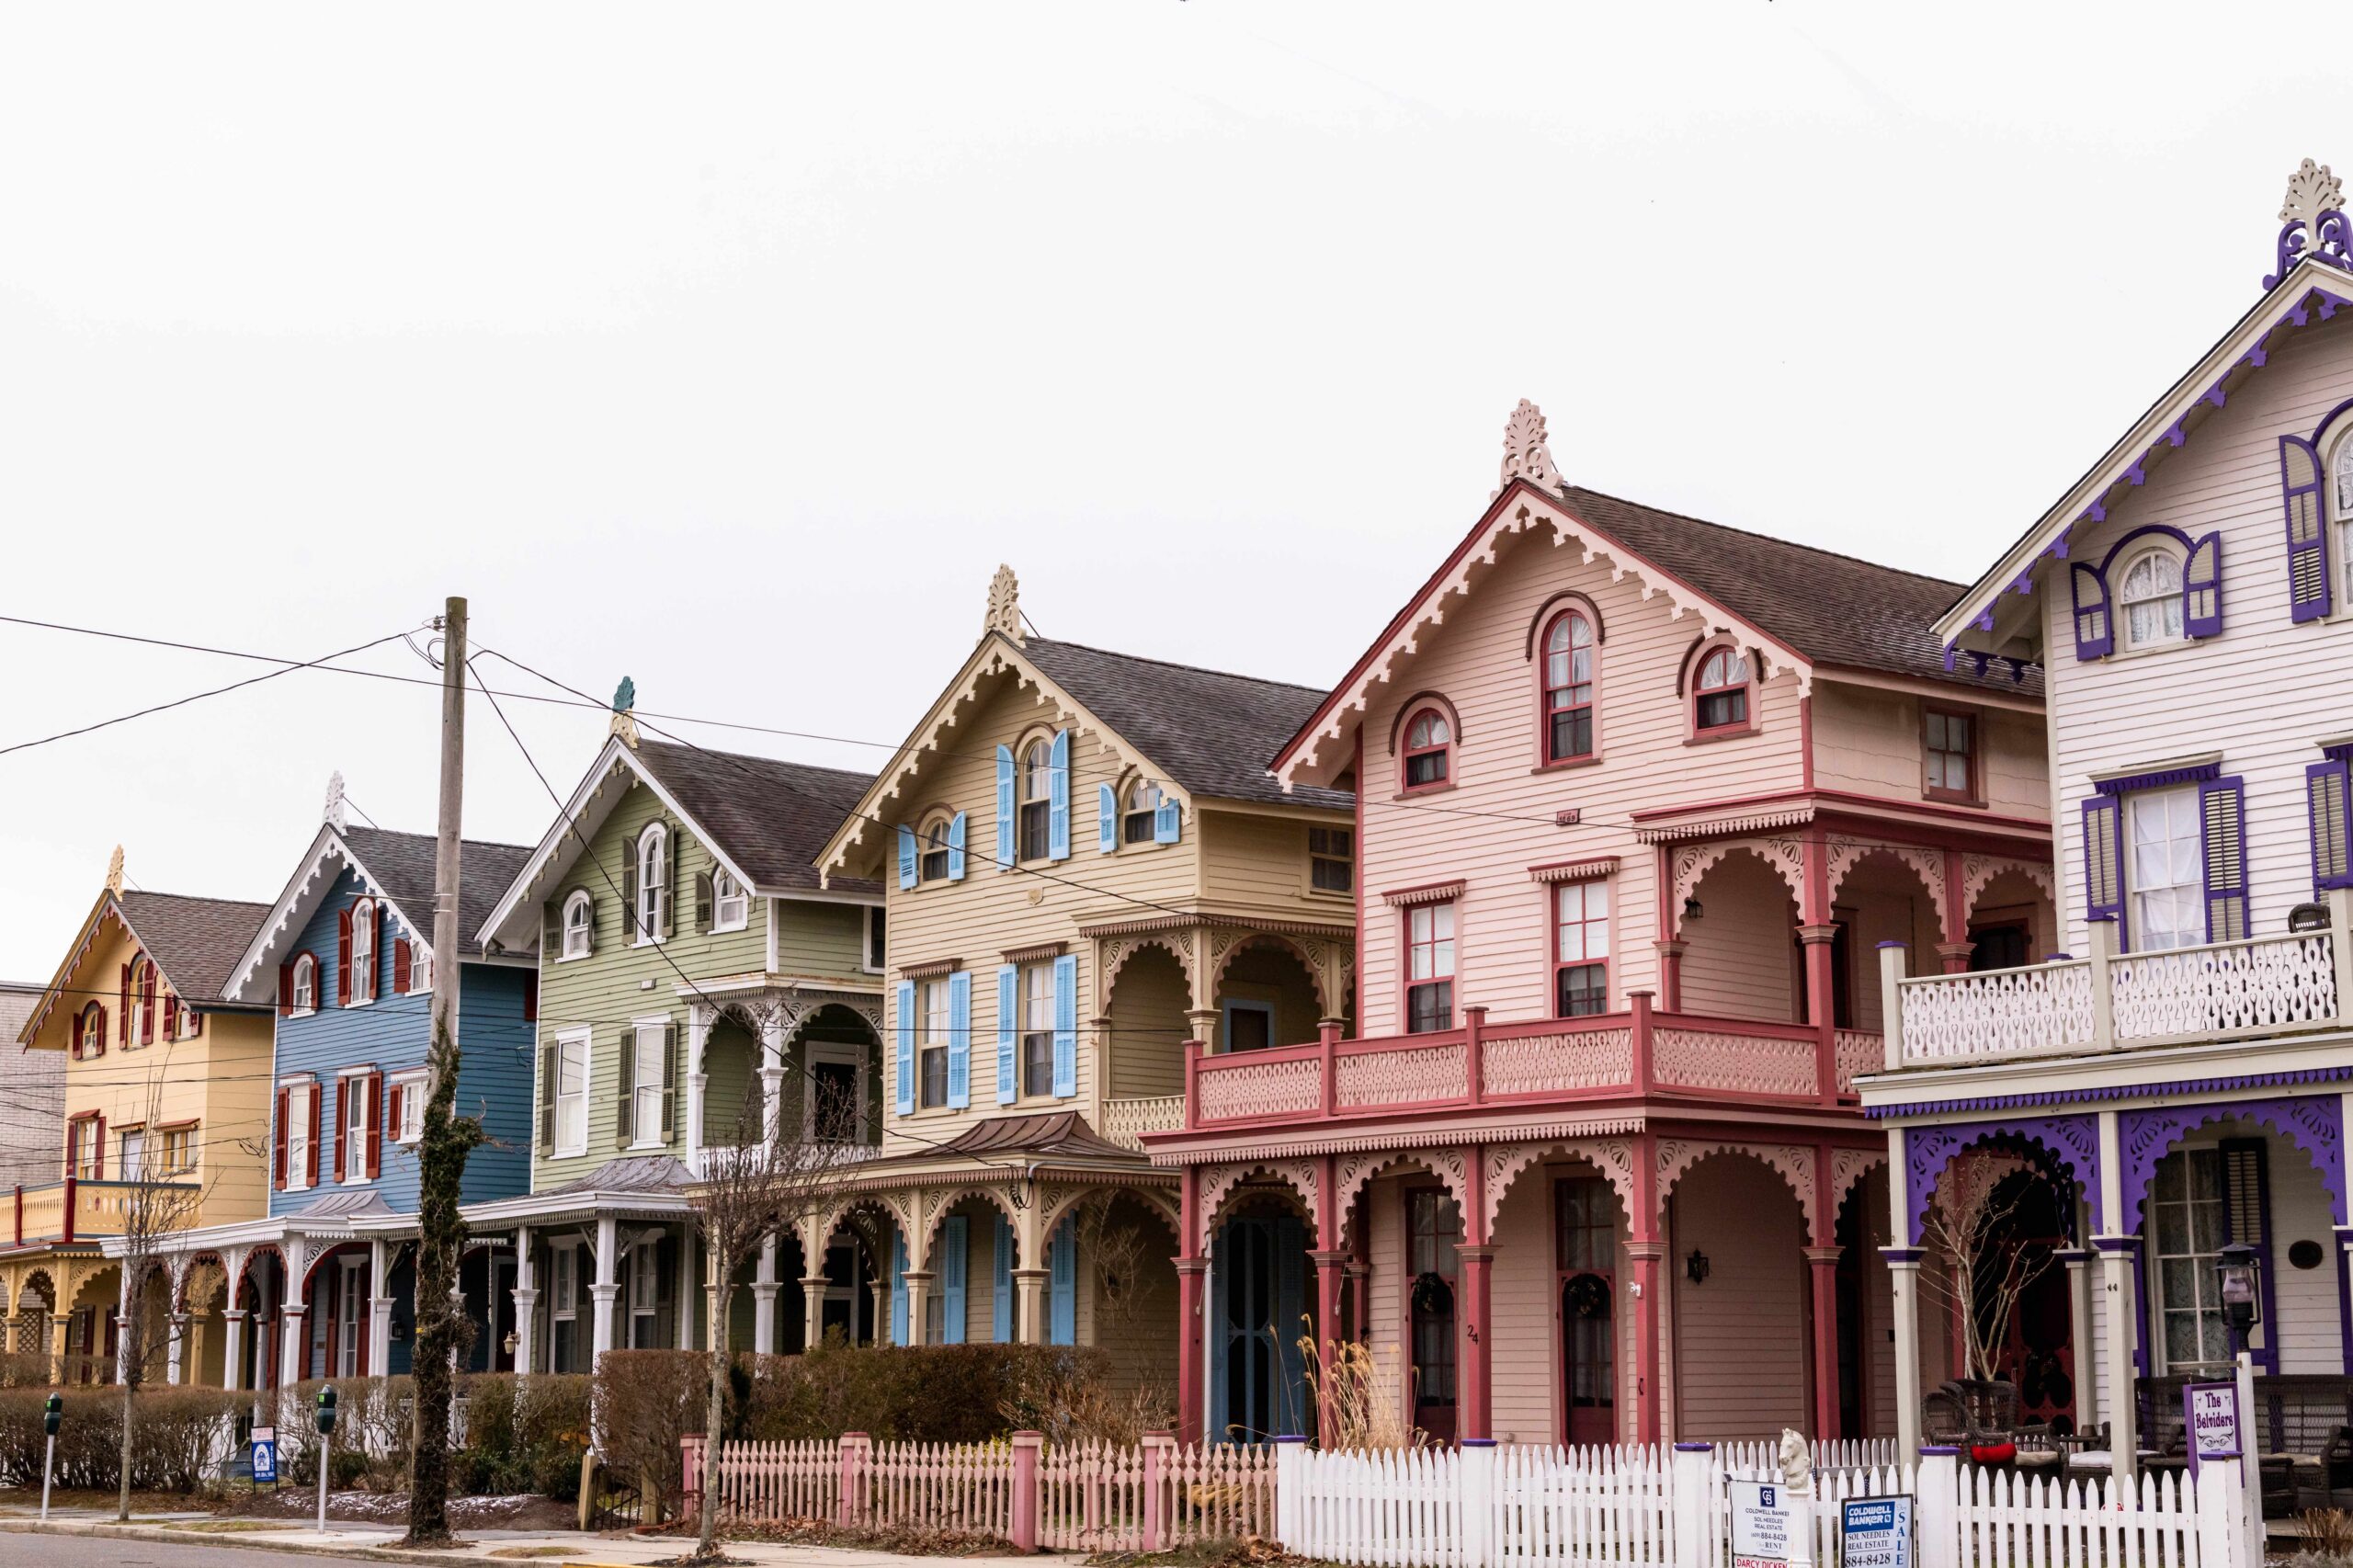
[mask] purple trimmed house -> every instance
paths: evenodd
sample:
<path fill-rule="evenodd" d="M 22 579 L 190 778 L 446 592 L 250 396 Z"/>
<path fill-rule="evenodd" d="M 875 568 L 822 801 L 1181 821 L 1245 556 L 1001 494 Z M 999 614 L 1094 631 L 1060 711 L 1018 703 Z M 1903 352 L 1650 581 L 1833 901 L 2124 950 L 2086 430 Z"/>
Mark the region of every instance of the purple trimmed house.
<path fill-rule="evenodd" d="M 2063 950 L 2018 967 L 1909 978 L 1908 954 L 1881 953 L 1887 1070 L 1860 1081 L 1866 1112 L 1887 1128 L 1893 1165 L 1888 1252 L 1897 1281 L 1897 1360 L 1906 1440 L 1918 1437 L 1922 1396 L 1959 1371 L 1964 1345 L 1925 1222 L 1980 1152 L 1995 1155 L 2013 1207 L 1998 1246 L 2055 1251 L 2059 1262 L 2027 1290 L 1993 1358 L 2031 1416 L 2084 1428 L 2108 1424 L 2118 1458 L 2177 1449 L 2182 1381 L 2227 1376 L 2234 1353 L 2218 1289 L 2218 1249 L 2245 1242 L 2261 1255 L 2260 1324 L 2249 1335 L 2258 1390 L 2251 1426 L 2275 1510 L 2327 1488 L 2331 1444 L 2353 1454 L 2353 1339 L 2347 1301 L 2347 1094 L 2353 1085 L 2353 847 L 2348 839 L 2353 675 L 2353 261 L 2338 180 L 2308 161 L 2290 182 L 2274 266 L 2241 318 L 1948 611 L 1936 629 L 1953 661 L 2032 660 L 2044 669 Z"/>

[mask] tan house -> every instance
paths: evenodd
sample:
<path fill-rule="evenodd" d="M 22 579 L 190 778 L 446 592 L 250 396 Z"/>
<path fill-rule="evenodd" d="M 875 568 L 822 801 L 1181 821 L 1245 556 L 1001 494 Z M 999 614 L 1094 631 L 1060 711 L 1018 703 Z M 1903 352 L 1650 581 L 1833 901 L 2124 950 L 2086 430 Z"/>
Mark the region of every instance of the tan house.
<path fill-rule="evenodd" d="M 1176 1175 L 1147 1165 L 1137 1135 L 1182 1122 L 1189 1040 L 1239 1051 L 1298 1044 L 1349 1027 L 1354 970 L 1354 801 L 1345 788 L 1280 789 L 1264 764 L 1316 708 L 1317 691 L 1025 636 L 1011 571 L 999 570 L 981 642 L 821 855 L 824 875 L 881 880 L 888 911 L 881 1146 L 844 1187 L 843 1216 L 863 1206 L 892 1233 L 891 1335 L 911 1344 L 1019 1339 L 1114 1347 L 1123 1381 L 1165 1357 L 1175 1334 Z"/>

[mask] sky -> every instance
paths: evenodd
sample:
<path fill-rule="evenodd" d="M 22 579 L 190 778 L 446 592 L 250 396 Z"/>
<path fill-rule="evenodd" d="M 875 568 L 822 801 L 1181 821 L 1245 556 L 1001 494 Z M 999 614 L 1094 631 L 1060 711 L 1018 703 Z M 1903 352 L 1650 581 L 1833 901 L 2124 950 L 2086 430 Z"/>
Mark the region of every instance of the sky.
<path fill-rule="evenodd" d="M 1321 686 L 1334 680 L 1484 508 L 1516 400 L 1538 402 L 1571 483 L 1963 581 L 1988 565 L 2261 291 L 2286 178 L 2302 157 L 2353 163 L 2344 53 L 2185 6 L 1742 4 L 1454 6 L 1091 0 L 1069 5 L 7 7 L 0 26 L 0 614 L 302 661 L 372 642 L 347 665 L 432 681 L 420 629 L 452 593 L 469 597 L 476 642 L 601 699 L 628 675 L 643 709 L 795 733 L 671 725 L 697 743 L 871 770 L 970 652 L 1000 561 L 1041 635 Z M 26 744 L 268 672 L 268 665 L 0 621 L 0 980 L 50 976 L 122 844 L 133 887 L 269 901 L 314 833 L 328 775 L 342 772 L 358 821 L 432 831 L 439 698 L 434 687 L 304 670 L 63 740 Z M 520 746 L 478 700 L 470 712 L 468 835 L 534 843 L 576 780 L 606 733 L 597 711 L 508 700 Z M 483 659 L 494 688 L 553 695 L 524 670 Z"/>

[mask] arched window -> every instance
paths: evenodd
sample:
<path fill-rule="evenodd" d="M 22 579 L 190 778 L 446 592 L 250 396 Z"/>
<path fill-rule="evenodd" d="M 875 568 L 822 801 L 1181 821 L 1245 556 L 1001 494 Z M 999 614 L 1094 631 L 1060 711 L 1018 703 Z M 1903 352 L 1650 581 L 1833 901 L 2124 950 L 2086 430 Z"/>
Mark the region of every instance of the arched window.
<path fill-rule="evenodd" d="M 658 823 L 648 825 L 639 839 L 636 903 L 637 940 L 642 943 L 659 940 L 666 933 L 669 893 L 669 858 L 665 826 Z"/>
<path fill-rule="evenodd" d="M 294 960 L 290 994 L 291 1011 L 299 1015 L 315 1012 L 318 994 L 317 980 L 318 971 L 316 960 L 311 954 L 302 953 Z"/>
<path fill-rule="evenodd" d="M 142 953 L 134 958 L 131 966 L 125 1039 L 128 1045 L 142 1045 L 152 1041 L 154 1021 L 155 972 L 153 963 Z"/>
<path fill-rule="evenodd" d="M 1154 842 L 1156 816 L 1164 797 L 1161 788 L 1154 779 L 1139 778 L 1129 786 L 1121 814 L 1121 841 L 1126 844 L 1142 844 Z"/>
<path fill-rule="evenodd" d="M 1583 613 L 1573 609 L 1563 612 L 1552 622 L 1544 642 L 1543 688 L 1546 762 L 1554 762 L 1593 756 L 1595 748 L 1594 722 L 1594 639 L 1591 624 Z"/>
<path fill-rule="evenodd" d="M 748 923 L 749 901 L 744 886 L 726 870 L 715 869 L 711 874 L 712 905 L 712 929 L 716 931 L 732 931 L 745 929 Z"/>
<path fill-rule="evenodd" d="M 1701 733 L 1745 728 L 1750 721 L 1750 668 L 1745 654 L 1728 645 L 1717 647 L 1704 653 L 1694 686 L 1694 728 Z"/>
<path fill-rule="evenodd" d="M 375 994 L 376 954 L 374 904 L 365 899 L 353 906 L 346 1006 L 365 1004 L 372 1000 Z"/>
<path fill-rule="evenodd" d="M 1454 737 L 1449 718 L 1437 707 L 1424 707 L 1409 718 L 1404 733 L 1403 780 L 1405 790 L 1430 788 L 1447 783 L 1450 778 L 1450 754 Z"/>
<path fill-rule="evenodd" d="M 2181 558 L 2166 547 L 2154 546 L 2131 558 L 2117 579 L 2120 621 L 2127 648 L 2160 646 L 2184 639 L 2183 574 Z"/>
<path fill-rule="evenodd" d="M 588 956 L 593 950 L 594 930 L 594 900 L 585 889 L 574 891 L 564 903 L 562 934 L 561 958 L 566 960 Z"/>
<path fill-rule="evenodd" d="M 94 1001 L 86 1005 L 76 1021 L 74 1053 L 77 1060 L 103 1054 L 106 1047 L 106 1013 L 102 1005 Z"/>
<path fill-rule="evenodd" d="M 952 860 L 950 839 L 951 818 L 948 813 L 938 812 L 926 818 L 918 833 L 918 880 L 926 883 L 949 881 Z"/>
<path fill-rule="evenodd" d="M 1050 856 L 1052 778 L 1052 746 L 1050 738 L 1041 735 L 1029 743 L 1022 755 L 1020 772 L 1020 800 L 1018 811 L 1018 858 L 1023 861 L 1046 858 Z M 941 875 L 947 874 L 943 857 Z"/>

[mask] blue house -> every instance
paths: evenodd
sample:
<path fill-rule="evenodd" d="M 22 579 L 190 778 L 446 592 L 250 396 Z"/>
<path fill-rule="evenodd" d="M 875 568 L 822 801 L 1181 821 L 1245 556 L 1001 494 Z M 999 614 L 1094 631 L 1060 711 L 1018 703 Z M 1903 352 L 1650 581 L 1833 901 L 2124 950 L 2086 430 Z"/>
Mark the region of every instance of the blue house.
<path fill-rule="evenodd" d="M 224 987 L 223 999 L 276 1005 L 275 1056 L 267 1145 L 270 1189 L 267 1219 L 187 1233 L 172 1240 L 178 1277 L 210 1260 L 226 1274 L 231 1309 L 245 1313 L 240 1365 L 227 1370 L 227 1387 L 257 1389 L 312 1378 L 402 1374 L 409 1371 L 422 1131 L 434 990 L 458 984 L 456 1114 L 479 1119 L 488 1138 L 468 1158 L 460 1201 L 478 1202 L 528 1192 L 537 974 L 535 960 L 489 954 L 470 943 L 447 961 L 430 945 L 436 899 L 435 837 L 347 824 L 337 778 L 324 822 Z M 477 1371 L 507 1368 L 513 1261 L 493 1242 L 465 1252 L 460 1279 L 476 1327 L 470 1361 Z M 467 841 L 460 855 L 460 931 L 474 933 L 531 852 L 525 846 Z"/>

